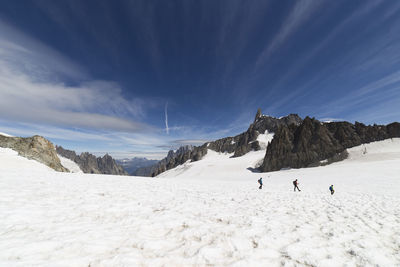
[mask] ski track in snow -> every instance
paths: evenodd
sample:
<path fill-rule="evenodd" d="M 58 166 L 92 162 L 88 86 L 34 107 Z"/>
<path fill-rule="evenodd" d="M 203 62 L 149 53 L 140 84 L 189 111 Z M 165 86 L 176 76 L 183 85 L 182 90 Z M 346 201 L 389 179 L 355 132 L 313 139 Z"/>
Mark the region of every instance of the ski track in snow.
<path fill-rule="evenodd" d="M 323 167 L 283 171 L 271 173 L 253 173 L 246 169 L 235 176 L 234 166 L 242 167 L 239 162 L 244 160 L 249 167 L 259 161 L 258 152 L 250 153 L 247 157 L 230 159 L 228 155 L 212 153 L 202 161 L 186 164 L 186 172 L 178 168 L 169 171 L 160 178 L 147 178 L 67 173 L 58 173 L 39 163 L 19 157 L 15 151 L 0 148 L 0 266 L 358 266 L 400 266 L 400 139 L 371 144 L 364 147 L 351 148 L 349 160 Z M 301 192 L 293 192 L 292 181 L 299 178 Z M 258 190 L 257 179 L 264 176 L 264 189 Z M 330 184 L 334 184 L 336 193 L 331 197 L 328 188 Z"/>

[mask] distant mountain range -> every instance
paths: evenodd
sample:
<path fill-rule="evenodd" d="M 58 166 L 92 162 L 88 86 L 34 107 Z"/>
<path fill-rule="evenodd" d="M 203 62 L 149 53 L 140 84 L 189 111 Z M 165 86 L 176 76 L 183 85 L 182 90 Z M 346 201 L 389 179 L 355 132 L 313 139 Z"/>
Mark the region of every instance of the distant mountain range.
<path fill-rule="evenodd" d="M 87 152 L 82 153 L 79 155 L 76 154 L 75 151 L 65 149 L 60 146 L 56 146 L 57 155 L 58 154 L 61 156 L 69 159 L 76 163 L 84 173 L 106 174 L 119 175 L 129 175 L 124 169 L 121 165 L 117 164 L 115 160 L 111 156 L 107 154 L 102 157 L 97 157 Z"/>
<path fill-rule="evenodd" d="M 146 169 L 138 169 L 138 171 L 143 172 L 145 176 L 151 176 L 153 177 L 165 171 L 173 168 L 184 163 L 188 160 L 194 161 L 201 160 L 203 156 L 207 154 L 207 150 L 210 149 L 219 152 L 233 153 L 233 157 L 239 157 L 253 150 L 260 150 L 261 147 L 257 139 L 260 133 L 264 133 L 265 131 L 272 132 L 276 132 L 281 126 L 290 124 L 297 125 L 301 124 L 302 120 L 297 114 L 291 114 L 285 117 L 277 118 L 262 115 L 259 108 L 255 117 L 254 121 L 250 126 L 247 131 L 233 137 L 228 137 L 205 143 L 201 146 L 185 146 L 180 148 L 176 151 L 169 151 L 168 155 L 157 164 L 151 167 L 147 167 Z"/>
<path fill-rule="evenodd" d="M 106 154 L 104 157 L 97 157 L 87 152 L 78 155 L 73 151 L 65 149 L 60 146 L 55 147 L 50 141 L 43 137 L 36 135 L 32 137 L 14 137 L 6 134 L 0 133 L 0 147 L 9 148 L 17 151 L 19 155 L 29 159 L 32 159 L 44 164 L 53 169 L 60 172 L 69 172 L 69 170 L 62 165 L 60 160 L 59 155 L 75 162 L 84 173 L 108 174 L 119 175 L 129 175 L 125 171 L 122 166 L 118 165 L 112 157 Z"/>
<path fill-rule="evenodd" d="M 78 156 L 75 151 L 65 149 L 60 146 L 55 146 L 48 140 L 42 136 L 24 137 L 14 137 L 0 132 L 0 147 L 9 148 L 17 151 L 19 155 L 40 162 L 57 171 L 64 172 L 69 172 L 69 170 L 62 165 L 59 156 L 66 158 L 76 163 L 84 173 L 102 174 L 121 175 L 131 175 L 144 176 L 139 172 L 137 175 L 135 171 L 139 168 L 155 164 L 159 161 L 155 160 L 148 160 L 145 158 L 138 158 L 118 160 L 114 160 L 111 156 L 107 154 L 102 157 L 97 157 L 87 152 L 82 153 Z"/>
<path fill-rule="evenodd" d="M 258 170 L 262 172 L 276 171 L 285 168 L 299 168 L 323 165 L 345 159 L 347 155 L 346 149 L 358 145 L 400 136 L 400 123 L 396 122 L 386 125 L 376 125 L 368 126 L 358 122 L 354 124 L 347 122 L 320 122 L 314 118 L 306 117 L 304 120 L 296 114 L 292 114 L 279 118 L 262 115 L 259 108 L 254 120 L 246 132 L 233 137 L 228 137 L 206 143 L 201 146 L 188 146 L 182 147 L 175 151 L 169 151 L 168 156 L 152 166 L 144 168 L 140 168 L 135 172 L 140 172 L 142 176 L 156 176 L 161 173 L 178 166 L 189 160 L 194 161 L 201 160 L 209 149 L 219 152 L 233 153 L 233 157 L 239 157 L 253 150 L 257 151 L 262 149 L 256 138 L 267 131 L 274 134 L 272 141 L 268 144 L 266 153 L 262 164 Z"/>
<path fill-rule="evenodd" d="M 169 151 L 166 157 L 160 161 L 138 158 L 115 160 L 107 154 L 102 157 L 97 157 L 87 152 L 78 155 L 73 151 L 65 149 L 58 145 L 55 149 L 52 143 L 43 137 L 36 136 L 24 138 L 8 136 L 0 133 L 0 147 L 10 148 L 16 151 L 22 156 L 36 160 L 58 171 L 67 172 L 68 170 L 61 163 L 58 154 L 75 162 L 84 173 L 123 175 L 148 176 L 152 177 L 183 164 L 188 161 L 197 161 L 202 159 L 207 153 L 209 149 L 218 152 L 232 153 L 232 157 L 240 157 L 251 151 L 266 150 L 265 155 L 257 170 L 263 172 L 277 171 L 286 168 L 299 168 L 325 165 L 347 158 L 347 149 L 359 145 L 391 138 L 400 137 L 400 122 L 394 122 L 387 125 L 367 125 L 357 122 L 353 124 L 349 122 L 322 122 L 314 118 L 307 117 L 303 119 L 296 114 L 292 114 L 279 118 L 262 115 L 259 109 L 254 120 L 250 125 L 247 131 L 233 137 L 227 137 L 198 146 L 184 146 L 174 151 Z M 265 140 L 257 138 L 268 132 L 271 139 Z"/>
<path fill-rule="evenodd" d="M 129 173 L 131 175 L 137 176 L 141 176 L 142 175 L 136 173 L 136 169 L 143 168 L 154 165 L 158 163 L 158 160 L 148 160 L 147 158 L 139 157 L 135 157 L 130 159 L 126 158 L 124 159 L 116 160 L 117 163 L 123 167 L 125 171 Z"/>

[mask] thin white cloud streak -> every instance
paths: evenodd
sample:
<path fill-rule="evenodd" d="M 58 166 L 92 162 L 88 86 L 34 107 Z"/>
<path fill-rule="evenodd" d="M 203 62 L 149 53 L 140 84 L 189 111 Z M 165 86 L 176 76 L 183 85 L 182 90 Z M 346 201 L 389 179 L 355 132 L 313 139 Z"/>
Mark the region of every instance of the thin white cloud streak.
<path fill-rule="evenodd" d="M 304 99 L 304 94 L 309 94 L 313 88 L 318 88 L 319 92 L 330 78 L 333 85 L 337 80 L 337 75 L 347 76 L 351 74 L 353 76 L 360 75 L 365 75 L 365 71 L 371 68 L 377 68 L 378 64 L 380 68 L 391 66 L 399 62 L 399 58 L 395 52 L 398 50 L 398 45 L 395 39 L 396 33 L 396 23 L 378 38 L 376 38 L 367 46 L 358 46 L 354 50 L 344 51 L 344 56 L 335 58 L 331 64 L 327 64 L 325 68 L 320 70 L 309 80 L 304 84 L 296 84 L 293 91 L 284 97 L 280 94 L 275 94 L 290 84 L 296 76 L 304 70 L 308 69 L 307 65 L 319 54 L 327 52 L 326 49 L 331 43 L 338 39 L 344 31 L 365 19 L 366 15 L 371 15 L 384 1 L 378 1 L 367 2 L 361 7 L 356 9 L 347 17 L 338 24 L 319 42 L 310 50 L 294 59 L 287 71 L 279 78 L 265 96 L 260 95 L 258 99 L 263 99 L 263 101 L 255 101 L 249 106 L 254 106 L 256 102 L 268 102 L 272 105 L 266 106 L 265 110 L 275 114 L 286 105 L 290 104 L 292 109 L 297 98 Z M 347 95 L 342 98 L 339 103 L 332 104 L 327 112 L 325 106 L 320 114 L 323 116 L 336 116 L 336 111 L 350 109 L 357 103 L 361 105 L 373 100 L 369 93 L 365 92 L 366 96 L 354 96 L 349 102 L 345 99 L 353 95 Z M 384 23 L 393 16 L 400 6 L 396 4 L 387 8 L 390 12 L 376 18 L 373 25 L 380 25 Z M 288 41 L 290 36 L 294 34 L 297 29 L 290 30 L 291 34 L 287 36 L 286 41 Z M 356 33 L 359 35 L 364 34 L 370 29 L 368 28 Z M 240 88 L 243 92 L 249 86 L 246 80 L 246 85 Z M 300 109 L 304 109 L 304 103 L 301 103 Z M 352 90 L 348 90 L 349 94 L 356 93 Z M 380 113 L 380 109 L 376 109 L 374 113 Z M 268 56 L 263 59 L 267 62 Z M 301 23 L 306 23 L 307 19 Z M 280 47 L 276 47 L 275 51 Z M 336 69 L 340 71 L 332 71 Z M 336 76 L 332 76 L 333 72 Z M 290 112 L 297 112 L 293 110 Z"/>
<path fill-rule="evenodd" d="M 394 98 L 400 98 L 399 88 L 400 84 L 400 70 L 378 80 L 370 83 L 350 93 L 343 97 L 330 102 L 325 105 L 324 110 L 329 110 L 334 112 L 325 112 L 322 116 L 326 116 L 325 114 L 335 113 L 342 112 L 346 110 L 352 109 L 358 105 L 364 105 L 380 97 L 375 94 L 381 94 L 381 97 L 386 97 L 388 92 L 387 87 L 394 86 L 392 94 Z"/>
<path fill-rule="evenodd" d="M 381 1 L 375 1 L 366 3 L 363 7 L 354 11 L 345 19 L 333 28 L 326 37 L 313 48 L 310 51 L 299 56 L 297 60 L 294 59 L 288 70 L 280 77 L 264 99 L 273 99 L 273 93 L 280 90 L 284 85 L 293 80 L 293 77 L 303 70 L 307 68 L 307 64 L 326 48 L 340 33 L 354 23 L 365 17 L 365 15 L 371 12 L 383 2 Z M 285 97 L 274 101 L 272 105 L 268 106 L 267 110 L 270 112 L 275 112 L 285 105 L 299 96 L 306 93 L 315 83 L 320 82 L 322 74 L 322 69 L 319 74 L 302 86 L 298 87 Z M 357 68 L 361 68 L 360 61 L 355 59 L 353 70 Z M 372 61 L 371 57 L 365 57 L 363 58 L 370 58 L 366 64 L 371 65 Z M 348 54 L 351 57 L 358 53 L 353 52 Z M 344 63 L 339 64 L 343 69 Z M 333 64 L 329 64 L 329 68 L 333 66 Z M 387 63 L 389 59 L 383 60 Z M 394 9 L 399 9 L 397 5 Z M 375 22 L 376 23 L 380 23 L 383 21 Z M 348 73 L 347 69 L 345 73 Z"/>
<path fill-rule="evenodd" d="M 380 89 L 387 86 L 400 82 L 400 71 L 396 72 L 391 74 L 387 76 L 362 87 L 351 94 L 352 99 L 353 98 L 357 98 L 358 99 L 368 94 L 374 93 L 375 92 Z"/>
<path fill-rule="evenodd" d="M 168 101 L 165 105 L 165 128 L 167 135 L 169 134 L 168 119 L 168 109 L 167 111 L 168 107 Z"/>
<path fill-rule="evenodd" d="M 334 118 L 329 117 L 325 118 L 320 118 L 317 120 L 324 122 L 334 122 L 341 121 L 345 121 L 344 119 L 340 118 Z"/>
<path fill-rule="evenodd" d="M 246 47 L 251 39 L 252 34 L 254 34 L 253 28 L 254 28 L 261 24 L 270 3 L 269 1 L 260 1 L 252 3 L 244 1 L 231 1 L 230 5 L 221 7 L 224 11 L 224 16 L 221 16 L 221 20 L 219 29 L 218 40 L 216 48 L 217 59 L 222 56 L 224 61 L 223 67 L 224 69 L 222 80 L 223 84 L 226 84 L 229 76 L 238 65 L 239 60 Z M 227 50 L 226 47 L 229 42 L 232 42 L 232 36 L 234 35 L 235 45 L 232 50 Z"/>
<path fill-rule="evenodd" d="M 155 147 L 161 145 L 165 143 L 165 139 L 163 139 L 160 137 L 156 135 L 140 134 L 124 134 L 122 135 L 118 135 L 118 138 L 123 141 L 124 144 L 126 144 L 134 146 L 138 146 L 149 147 L 151 150 L 151 147 Z"/>
<path fill-rule="evenodd" d="M 375 104 L 365 105 L 362 110 L 351 114 L 349 117 L 350 120 L 359 121 L 366 123 L 372 123 L 385 124 L 390 123 L 395 121 L 399 122 L 400 114 L 400 109 L 392 108 L 400 106 L 400 93 L 394 93 L 396 94 L 385 96 L 381 96 L 379 97 L 384 98 L 384 102 L 378 99 Z M 400 91 L 400 86 L 394 90 Z"/>
<path fill-rule="evenodd" d="M 131 120 L 131 118 L 139 118 L 144 116 L 144 101 L 137 99 L 128 100 L 123 97 L 121 88 L 114 82 L 95 80 L 91 80 L 85 75 L 81 75 L 81 68 L 50 48 L 0 21 L 0 118 L 12 121 L 33 122 L 47 124 L 120 131 L 137 132 L 149 130 L 150 126 Z M 56 79 L 57 75 L 68 77 L 79 83 L 75 86 L 69 86 Z"/>
<path fill-rule="evenodd" d="M 273 52 L 275 52 L 281 45 L 285 43 L 288 38 L 303 24 L 308 21 L 310 17 L 317 9 L 323 1 L 300 0 L 295 3 L 293 8 L 287 18 L 283 23 L 275 36 L 268 46 L 263 50 L 261 54 L 258 58 L 256 62 L 256 68 L 260 67 L 266 62 Z"/>
<path fill-rule="evenodd" d="M 157 9 L 153 2 L 147 1 L 140 2 L 128 1 L 123 1 L 124 5 L 126 5 L 126 12 L 129 13 L 129 18 L 130 22 L 128 26 L 130 26 L 132 30 L 140 35 L 145 41 L 141 43 L 145 44 L 142 48 L 149 57 L 152 66 L 159 79 L 163 76 L 163 69 L 159 66 L 163 66 L 163 53 L 162 48 L 160 43 L 159 30 L 161 30 L 157 28 L 157 18 L 156 11 Z"/>
<path fill-rule="evenodd" d="M 70 130 L 57 127 L 36 125 L 24 123 L 13 126 L 8 126 L 0 125 L 0 131 L 7 133 L 11 133 L 16 136 L 27 137 L 35 135 L 39 135 L 43 136 L 47 138 L 63 140 L 79 142 L 80 141 L 92 141 L 96 142 L 99 141 L 103 142 L 116 140 L 111 137 L 98 133 L 83 132 L 76 130 Z"/>
<path fill-rule="evenodd" d="M 137 131 L 146 130 L 149 126 L 123 118 L 117 117 L 120 115 L 130 115 L 134 116 L 139 114 L 140 110 L 136 110 L 137 105 L 124 99 L 120 94 L 120 89 L 111 87 L 107 82 L 98 81 L 93 84 L 89 83 L 82 84 L 81 87 L 69 87 L 62 84 L 40 83 L 32 81 L 29 77 L 25 75 L 12 73 L 7 70 L 0 60 L 0 116 L 4 119 L 29 122 L 47 123 L 68 126 L 118 130 L 123 131 Z M 104 114 L 100 114 L 98 110 L 102 110 Z"/>
<path fill-rule="evenodd" d="M 40 10 L 42 14 L 52 20 L 54 25 L 55 24 L 63 29 L 62 30 L 69 39 L 74 39 L 74 43 L 79 43 L 84 46 L 86 41 L 81 39 L 83 38 L 75 33 L 78 27 L 80 32 L 84 31 L 84 36 L 89 36 L 95 40 L 96 45 L 105 48 L 103 51 L 103 56 L 109 56 L 109 59 L 117 63 L 118 61 L 123 55 L 115 44 L 119 41 L 121 36 L 120 27 L 117 26 L 111 15 L 112 10 L 109 5 L 110 1 L 96 1 L 96 12 L 99 16 L 91 17 L 93 16 L 88 17 L 86 11 L 86 2 L 82 1 L 66 1 L 61 3 L 56 1 L 34 1 L 34 3 Z M 98 22 L 100 19 L 102 23 L 102 27 L 98 27 Z"/>

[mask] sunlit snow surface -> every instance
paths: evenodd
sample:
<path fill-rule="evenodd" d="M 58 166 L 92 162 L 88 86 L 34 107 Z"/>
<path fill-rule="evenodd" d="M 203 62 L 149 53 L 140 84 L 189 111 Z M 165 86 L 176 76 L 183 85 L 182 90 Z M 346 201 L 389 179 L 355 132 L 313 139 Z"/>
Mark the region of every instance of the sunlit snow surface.
<path fill-rule="evenodd" d="M 0 136 L 1 135 L 8 137 L 12 137 L 14 136 L 4 133 L 0 132 Z"/>
<path fill-rule="evenodd" d="M 203 266 L 207 265 L 226 266 L 400 266 L 400 139 L 394 139 L 350 149 L 350 158 L 346 161 L 323 167 L 267 173 L 254 173 L 247 169 L 255 166 L 262 158 L 265 152 L 252 152 L 242 158 L 231 158 L 227 155 L 210 152 L 201 162 L 189 163 L 163 174 L 159 178 L 146 178 L 68 173 L 58 173 L 39 163 L 20 157 L 10 149 L 0 149 L 0 266 Z M 299 178 L 301 192 L 293 192 L 292 181 Z M 264 189 L 258 190 L 257 178 L 264 177 Z M 336 193 L 331 197 L 328 188 L 333 183 Z"/>
<path fill-rule="evenodd" d="M 71 172 L 74 173 L 83 173 L 83 172 L 77 164 L 71 160 L 67 158 L 63 157 L 59 155 L 58 156 L 61 162 L 61 164 Z"/>

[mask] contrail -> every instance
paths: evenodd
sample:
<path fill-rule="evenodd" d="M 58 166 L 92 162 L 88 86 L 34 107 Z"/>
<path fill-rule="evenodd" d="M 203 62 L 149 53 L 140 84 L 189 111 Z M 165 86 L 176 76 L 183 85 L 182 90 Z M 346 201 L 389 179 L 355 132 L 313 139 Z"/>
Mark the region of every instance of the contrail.
<path fill-rule="evenodd" d="M 167 110 L 168 106 L 168 102 L 166 102 L 165 109 L 165 125 L 166 133 L 169 134 L 168 119 L 168 115 Z"/>

